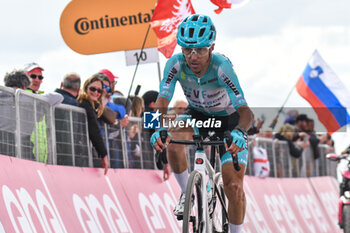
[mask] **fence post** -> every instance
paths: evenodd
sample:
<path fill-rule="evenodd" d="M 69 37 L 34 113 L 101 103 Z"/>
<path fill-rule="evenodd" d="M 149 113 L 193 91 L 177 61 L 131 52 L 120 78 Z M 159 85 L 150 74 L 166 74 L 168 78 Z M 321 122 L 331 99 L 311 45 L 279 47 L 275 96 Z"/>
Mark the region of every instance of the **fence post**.
<path fill-rule="evenodd" d="M 22 158 L 22 150 L 21 148 L 22 144 L 21 135 L 21 127 L 20 114 L 19 99 L 20 91 L 18 88 L 15 93 L 15 102 L 16 120 L 16 133 L 15 131 L 16 139 L 16 157 L 21 158 Z"/>
<path fill-rule="evenodd" d="M 51 140 L 52 146 L 51 144 L 52 152 L 52 164 L 57 165 L 57 156 L 56 139 L 56 133 L 55 120 L 54 107 L 52 106 L 50 106 L 50 111 L 51 117 L 50 121 L 51 125 Z"/>
<path fill-rule="evenodd" d="M 143 165 L 143 155 L 142 150 L 143 152 L 142 147 L 141 132 L 142 127 L 141 122 L 142 121 L 138 121 L 138 141 L 140 148 L 141 153 L 140 158 L 140 167 L 142 170 L 144 166 Z"/>
<path fill-rule="evenodd" d="M 71 142 L 72 150 L 72 163 L 74 167 L 75 165 L 75 144 L 74 140 L 73 125 L 73 115 L 72 110 L 69 110 L 69 114 L 70 126 Z"/>
<path fill-rule="evenodd" d="M 126 143 L 127 143 L 125 135 L 125 131 L 122 127 L 120 123 L 119 126 L 121 134 L 121 140 L 123 156 L 123 160 L 124 168 L 129 168 L 129 164 L 127 152 Z"/>

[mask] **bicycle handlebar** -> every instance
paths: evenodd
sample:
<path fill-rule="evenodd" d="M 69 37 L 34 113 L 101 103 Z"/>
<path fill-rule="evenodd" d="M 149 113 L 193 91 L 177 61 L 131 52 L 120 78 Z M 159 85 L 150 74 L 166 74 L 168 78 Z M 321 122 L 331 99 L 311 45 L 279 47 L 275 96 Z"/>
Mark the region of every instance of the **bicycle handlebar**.
<path fill-rule="evenodd" d="M 224 137 L 226 141 L 228 147 L 230 147 L 232 143 L 233 138 L 232 137 L 230 131 L 225 131 L 224 133 Z M 241 169 L 241 168 L 238 162 L 238 155 L 234 156 L 231 154 L 233 160 L 233 164 L 236 171 L 240 171 Z"/>
<path fill-rule="evenodd" d="M 191 145 L 195 145 L 198 144 L 194 141 L 188 140 L 180 140 L 172 139 L 171 138 L 170 143 L 176 144 Z M 202 141 L 201 144 L 204 145 L 223 145 L 226 143 L 223 141 Z"/>
<path fill-rule="evenodd" d="M 201 140 L 197 141 L 189 140 L 181 140 L 171 139 L 169 143 L 179 144 L 188 145 L 196 145 L 199 143 L 202 145 L 210 145 L 214 146 L 216 145 L 221 146 L 219 145 L 223 145 L 226 143 L 223 141 L 205 141 Z M 166 164 L 168 163 L 166 153 L 166 149 L 164 149 L 163 152 L 156 152 L 156 164 L 158 169 L 163 169 L 163 163 Z M 224 136 L 226 142 L 229 148 L 232 143 L 232 137 L 230 131 L 225 131 Z M 231 155 L 233 160 L 233 164 L 236 171 L 240 171 L 242 169 L 241 168 L 238 162 L 238 158 L 236 154 L 236 156 Z M 167 130 L 163 130 L 159 132 L 162 142 L 164 143 L 166 142 L 167 134 Z"/>
<path fill-rule="evenodd" d="M 166 149 L 165 149 L 161 152 L 156 151 L 156 164 L 157 168 L 161 170 L 164 167 L 163 164 L 167 164 L 168 163 Z M 166 130 L 162 130 L 159 132 L 162 143 L 165 144 L 167 137 L 167 132 Z"/>

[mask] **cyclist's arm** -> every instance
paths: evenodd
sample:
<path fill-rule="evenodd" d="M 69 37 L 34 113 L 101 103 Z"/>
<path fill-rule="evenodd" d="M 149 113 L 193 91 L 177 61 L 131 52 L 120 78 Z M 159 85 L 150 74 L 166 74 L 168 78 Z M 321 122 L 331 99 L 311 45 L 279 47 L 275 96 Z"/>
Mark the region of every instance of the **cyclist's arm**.
<path fill-rule="evenodd" d="M 237 110 L 237 111 L 239 115 L 240 116 L 238 125 L 243 128 L 244 128 L 247 132 L 253 122 L 254 118 L 254 115 L 250 108 L 246 105 L 241 105 Z"/>
<path fill-rule="evenodd" d="M 162 126 L 162 122 L 163 122 L 162 118 L 167 112 L 168 107 L 170 102 L 169 100 L 163 97 L 159 96 L 156 101 L 155 106 L 155 108 L 156 112 L 158 110 L 162 113 L 161 118 L 161 128 Z"/>
<path fill-rule="evenodd" d="M 161 101 L 160 103 L 165 105 L 160 107 L 168 106 L 172 98 L 175 90 L 176 83 L 178 79 L 180 71 L 180 63 L 178 59 L 179 59 L 177 55 L 174 55 L 168 60 L 164 69 L 163 79 L 162 80 L 159 87 L 159 93 L 158 98 L 161 97 L 164 99 L 168 100 L 169 102 L 167 103 L 162 100 Z"/>

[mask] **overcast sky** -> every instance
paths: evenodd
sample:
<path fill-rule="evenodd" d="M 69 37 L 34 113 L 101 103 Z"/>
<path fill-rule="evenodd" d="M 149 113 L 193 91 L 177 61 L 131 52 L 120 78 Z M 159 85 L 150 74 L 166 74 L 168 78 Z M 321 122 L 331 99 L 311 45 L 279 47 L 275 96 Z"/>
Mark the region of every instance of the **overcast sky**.
<path fill-rule="evenodd" d="M 208 0 L 192 0 L 195 12 L 210 15 L 217 29 L 217 38 L 215 51 L 223 53 L 231 59 L 248 103 L 251 107 L 278 107 L 282 105 L 288 93 L 292 89 L 305 67 L 313 51 L 317 49 L 323 58 L 335 72 L 350 91 L 350 13 L 350 1 L 346 0 L 250 0 L 245 6 L 235 9 L 225 9 L 220 15 L 216 15 L 213 10 L 217 8 Z M 45 68 L 44 74 L 45 78 L 41 89 L 49 93 L 58 87 L 64 75 L 69 72 L 78 72 L 84 80 L 102 68 L 110 69 L 114 74 L 120 77 L 117 88 L 127 94 L 134 71 L 135 66 L 126 66 L 125 55 L 123 51 L 94 55 L 80 55 L 70 49 L 64 42 L 60 33 L 59 23 L 60 15 L 70 0 L 51 1 L 41 0 L 14 0 L 3 1 L 0 10 L 0 76 L 15 68 L 22 68 L 25 63 L 35 61 Z M 135 85 L 142 85 L 141 94 L 148 90 L 158 90 L 158 75 L 157 64 L 140 65 L 136 76 Z M 295 89 L 286 105 L 290 107 L 309 107 L 308 103 L 299 96 Z M 336 133 L 335 137 L 338 151 L 344 149 L 349 143 L 349 134 Z M 179 86 L 173 99 L 184 99 Z M 166 60 L 160 53 L 160 66 L 163 70 Z M 4 84 L 1 77 L 0 84 Z M 175 52 L 180 52 L 178 47 Z"/>

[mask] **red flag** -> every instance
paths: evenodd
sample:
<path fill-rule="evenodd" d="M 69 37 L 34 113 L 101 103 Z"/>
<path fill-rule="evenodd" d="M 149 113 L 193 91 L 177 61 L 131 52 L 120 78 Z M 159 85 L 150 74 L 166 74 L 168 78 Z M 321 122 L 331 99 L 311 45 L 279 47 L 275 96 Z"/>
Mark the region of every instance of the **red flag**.
<path fill-rule="evenodd" d="M 233 6 L 232 5 L 236 8 L 241 6 L 249 1 L 250 0 L 210 0 L 213 4 L 219 7 L 219 8 L 213 11 L 217 14 L 220 14 L 224 8 L 229 9 Z"/>
<path fill-rule="evenodd" d="M 213 11 L 217 14 L 220 14 L 222 12 L 223 8 L 225 8 L 230 9 L 232 4 L 231 4 L 230 0 L 210 0 L 213 4 L 218 6 L 219 8 Z"/>
<path fill-rule="evenodd" d="M 170 58 L 172 55 L 176 46 L 176 35 L 178 26 L 182 21 L 185 18 L 190 15 L 195 14 L 195 12 L 191 3 L 191 0 L 159 0 L 154 12 L 153 16 L 151 20 L 151 25 L 156 34 L 158 38 L 158 50 L 163 53 L 166 58 Z"/>

